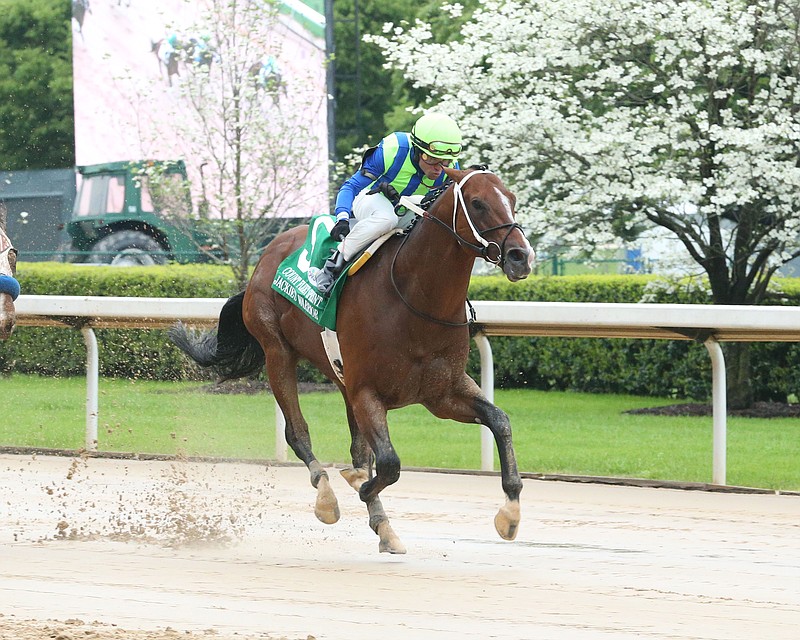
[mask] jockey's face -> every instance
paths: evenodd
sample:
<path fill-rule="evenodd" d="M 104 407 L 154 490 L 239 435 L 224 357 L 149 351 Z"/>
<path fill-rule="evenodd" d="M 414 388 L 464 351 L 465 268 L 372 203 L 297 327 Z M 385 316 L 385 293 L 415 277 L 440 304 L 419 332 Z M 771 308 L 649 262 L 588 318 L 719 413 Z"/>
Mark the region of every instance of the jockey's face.
<path fill-rule="evenodd" d="M 449 166 L 450 162 L 449 160 L 445 160 L 431 156 L 423 152 L 424 153 L 420 153 L 420 160 L 419 165 L 424 174 L 428 179 L 435 180 L 442 174 L 442 166 Z"/>

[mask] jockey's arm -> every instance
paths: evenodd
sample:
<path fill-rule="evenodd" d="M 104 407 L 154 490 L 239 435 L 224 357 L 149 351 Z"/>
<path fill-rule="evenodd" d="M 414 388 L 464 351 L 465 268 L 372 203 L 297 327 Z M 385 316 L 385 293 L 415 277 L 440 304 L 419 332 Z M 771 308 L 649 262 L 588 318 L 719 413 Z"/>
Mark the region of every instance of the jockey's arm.
<path fill-rule="evenodd" d="M 384 173 L 384 160 L 382 147 L 380 145 L 365 156 L 360 169 L 344 182 L 337 195 L 334 212 L 338 221 L 349 218 L 355 197 L 365 188 L 370 185 Z"/>

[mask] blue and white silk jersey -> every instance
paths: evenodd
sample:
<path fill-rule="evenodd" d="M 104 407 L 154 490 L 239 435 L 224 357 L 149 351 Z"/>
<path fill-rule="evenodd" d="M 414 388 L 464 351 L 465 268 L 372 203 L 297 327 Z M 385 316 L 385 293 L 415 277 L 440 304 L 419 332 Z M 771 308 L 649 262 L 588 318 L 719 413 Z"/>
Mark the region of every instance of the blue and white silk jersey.
<path fill-rule="evenodd" d="M 361 192 L 383 182 L 389 182 L 401 196 L 422 195 L 443 184 L 447 177 L 443 172 L 433 181 L 427 178 L 419 166 L 419 154 L 415 152 L 408 132 L 395 132 L 385 137 L 378 145 L 367 150 L 364 154 L 361 168 L 342 184 L 336 199 L 335 212 L 337 220 L 346 219 L 352 215 L 352 208 L 355 197 Z M 456 161 L 455 168 L 459 167 Z"/>

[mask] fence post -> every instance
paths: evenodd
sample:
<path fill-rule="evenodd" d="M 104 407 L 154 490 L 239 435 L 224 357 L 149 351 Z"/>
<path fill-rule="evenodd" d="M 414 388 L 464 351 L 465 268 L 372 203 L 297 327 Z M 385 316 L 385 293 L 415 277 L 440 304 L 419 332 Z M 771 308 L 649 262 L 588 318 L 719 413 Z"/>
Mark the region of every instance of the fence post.
<path fill-rule="evenodd" d="M 286 423 L 285 418 L 276 400 L 275 405 L 275 457 L 278 462 L 287 462 L 287 442 L 285 436 Z"/>
<path fill-rule="evenodd" d="M 727 407 L 726 388 L 726 376 L 724 356 L 719 342 L 712 335 L 703 342 L 710 355 L 712 366 L 712 404 L 713 426 L 712 473 L 712 483 L 718 485 L 726 485 L 726 430 Z"/>
<path fill-rule="evenodd" d="M 98 397 L 99 363 L 98 344 L 93 329 L 85 326 L 80 329 L 87 349 L 86 370 L 86 417 L 85 448 L 89 451 L 96 451 L 98 446 Z"/>

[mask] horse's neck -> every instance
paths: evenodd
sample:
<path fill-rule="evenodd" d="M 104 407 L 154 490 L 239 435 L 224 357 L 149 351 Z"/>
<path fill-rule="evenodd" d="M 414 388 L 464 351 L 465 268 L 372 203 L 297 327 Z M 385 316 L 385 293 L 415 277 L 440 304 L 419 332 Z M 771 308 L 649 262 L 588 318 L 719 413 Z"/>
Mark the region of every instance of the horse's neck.
<path fill-rule="evenodd" d="M 404 268 L 409 273 L 414 273 L 416 282 L 421 283 L 417 291 L 408 293 L 410 301 L 419 298 L 428 304 L 435 302 L 439 311 L 457 314 L 463 310 L 471 274 L 474 258 L 460 246 L 455 236 L 440 224 L 432 220 L 421 219 L 417 223 L 417 227 L 408 239 L 398 258 L 402 259 Z M 445 202 L 440 205 L 445 207 L 444 211 L 452 210 L 452 199 L 449 203 Z M 449 227 L 451 221 L 444 221 Z"/>

